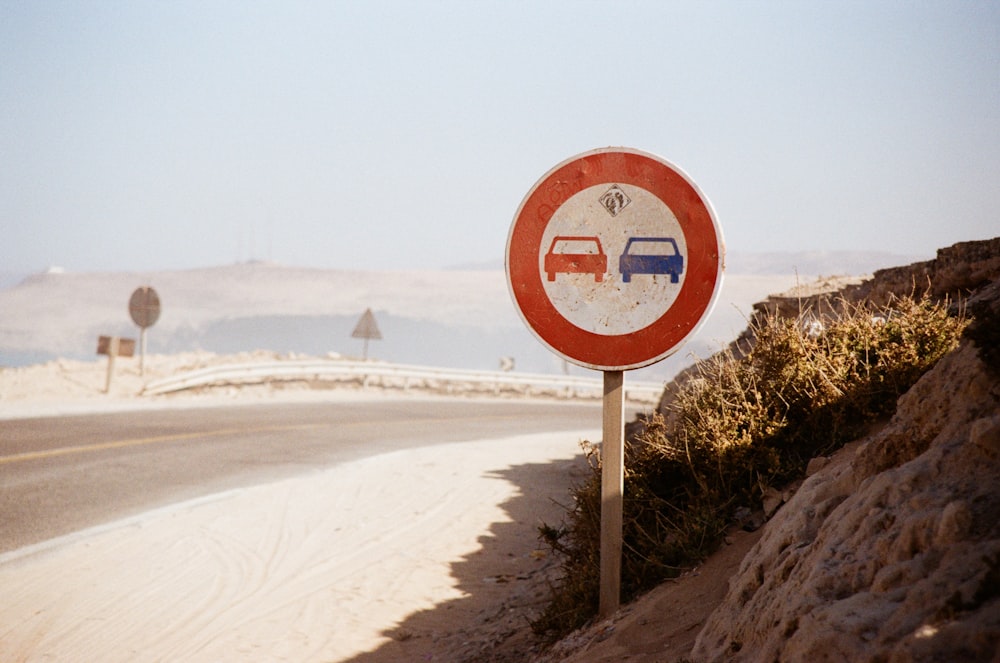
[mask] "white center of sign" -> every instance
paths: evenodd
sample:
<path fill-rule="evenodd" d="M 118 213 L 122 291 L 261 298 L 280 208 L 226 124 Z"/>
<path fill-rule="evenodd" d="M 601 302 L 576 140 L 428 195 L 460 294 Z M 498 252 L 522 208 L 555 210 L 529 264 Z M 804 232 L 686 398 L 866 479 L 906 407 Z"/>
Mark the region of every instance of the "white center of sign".
<path fill-rule="evenodd" d="M 682 287 L 687 269 L 687 245 L 683 231 L 675 215 L 663 201 L 648 191 L 634 185 L 606 183 L 584 189 L 564 202 L 555 212 L 544 230 L 539 255 L 539 266 L 545 291 L 553 305 L 569 323 L 592 333 L 611 336 L 628 334 L 646 327 L 662 317 L 673 304 Z"/>

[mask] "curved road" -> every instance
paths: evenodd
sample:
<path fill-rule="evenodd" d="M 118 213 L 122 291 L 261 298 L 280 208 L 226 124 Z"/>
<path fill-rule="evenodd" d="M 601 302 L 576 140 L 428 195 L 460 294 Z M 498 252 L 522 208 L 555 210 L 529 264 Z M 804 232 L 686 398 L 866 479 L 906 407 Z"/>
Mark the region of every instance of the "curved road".
<path fill-rule="evenodd" d="M 600 403 L 536 403 L 527 401 L 407 400 L 275 404 L 146 411 L 1 421 L 0 435 L 0 553 L 169 504 L 243 486 L 262 483 L 385 452 L 428 445 L 495 438 L 547 431 L 601 429 Z"/>

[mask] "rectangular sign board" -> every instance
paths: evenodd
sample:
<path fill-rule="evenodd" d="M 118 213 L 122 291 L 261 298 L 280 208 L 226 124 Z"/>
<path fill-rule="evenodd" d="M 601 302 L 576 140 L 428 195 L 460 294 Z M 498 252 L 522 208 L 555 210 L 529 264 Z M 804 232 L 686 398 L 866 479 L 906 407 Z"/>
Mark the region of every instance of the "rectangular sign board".
<path fill-rule="evenodd" d="M 100 336 L 98 340 L 97 354 L 102 355 L 111 355 L 125 357 L 130 357 L 134 356 L 136 341 L 132 339 L 121 338 L 105 336 Z M 117 348 L 112 347 L 116 344 Z"/>

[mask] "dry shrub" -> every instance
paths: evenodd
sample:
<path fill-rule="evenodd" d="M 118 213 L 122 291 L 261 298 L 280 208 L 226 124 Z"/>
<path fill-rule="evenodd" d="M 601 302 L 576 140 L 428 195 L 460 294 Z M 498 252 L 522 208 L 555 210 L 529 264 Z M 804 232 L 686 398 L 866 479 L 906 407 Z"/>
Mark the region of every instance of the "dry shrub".
<path fill-rule="evenodd" d="M 769 317 L 754 324 L 754 345 L 741 358 L 725 351 L 699 364 L 699 375 L 681 388 L 666 417 L 655 415 L 638 438 L 626 441 L 623 528 L 622 590 L 625 601 L 703 559 L 715 549 L 738 508 L 757 510 L 768 487 L 780 487 L 802 476 L 809 458 L 826 454 L 860 435 L 872 422 L 892 414 L 898 397 L 957 343 L 966 320 L 948 315 L 948 306 L 925 299 L 902 298 L 879 310 L 842 303 L 840 317 L 819 321 L 806 311 L 796 319 Z M 563 576 L 542 616 L 533 623 L 536 633 L 556 638 L 583 624 L 596 613 L 599 598 L 600 498 L 600 457 L 596 446 L 585 445 L 593 471 L 585 482 L 575 488 L 565 527 L 542 526 L 542 538 L 563 557 Z"/>

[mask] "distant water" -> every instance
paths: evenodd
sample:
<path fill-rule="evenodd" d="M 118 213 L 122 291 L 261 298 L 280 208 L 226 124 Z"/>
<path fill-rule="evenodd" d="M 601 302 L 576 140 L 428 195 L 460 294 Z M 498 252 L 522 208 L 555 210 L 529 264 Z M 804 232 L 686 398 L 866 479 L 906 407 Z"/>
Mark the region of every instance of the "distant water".
<path fill-rule="evenodd" d="M 0 348 L 0 368 L 8 368 L 28 366 L 45 363 L 59 358 L 58 356 L 49 353 L 37 352 L 8 351 Z M 67 356 L 64 358 L 73 359 L 85 359 L 88 357 L 78 356 Z"/>
<path fill-rule="evenodd" d="M 0 271 L 0 290 L 12 287 L 18 284 L 27 278 L 28 274 Z"/>

